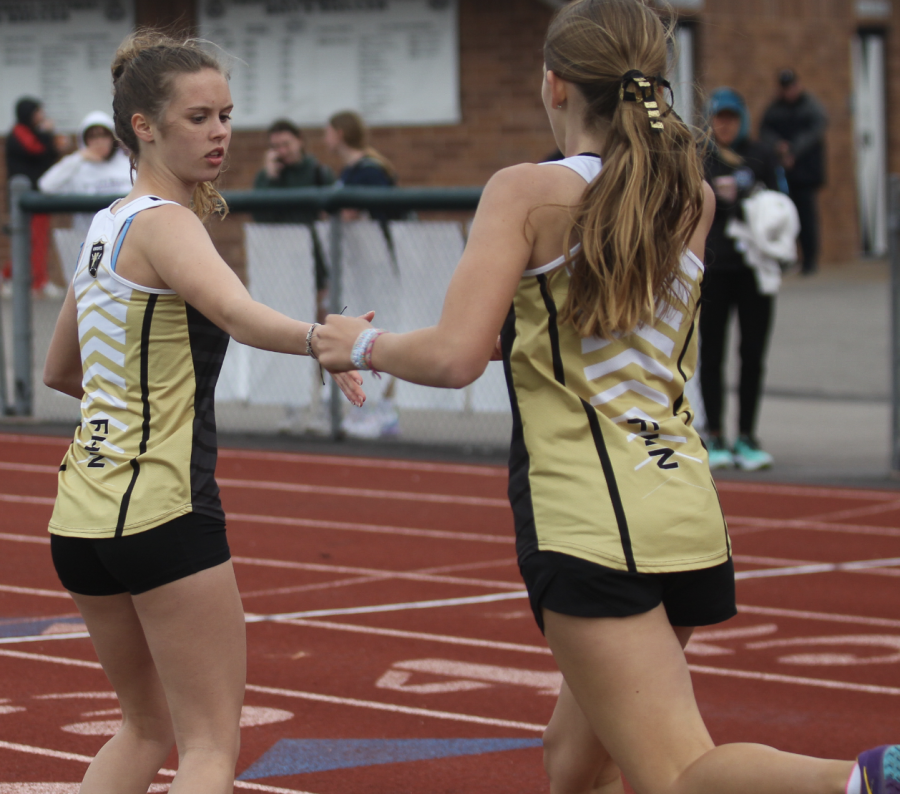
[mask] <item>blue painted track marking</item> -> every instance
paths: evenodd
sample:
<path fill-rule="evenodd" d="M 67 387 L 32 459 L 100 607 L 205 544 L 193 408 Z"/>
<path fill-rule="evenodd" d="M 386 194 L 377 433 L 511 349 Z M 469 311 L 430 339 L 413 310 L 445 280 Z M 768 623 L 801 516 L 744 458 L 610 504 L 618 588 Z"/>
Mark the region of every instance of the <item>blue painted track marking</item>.
<path fill-rule="evenodd" d="M 252 780 L 261 778 L 294 775 L 348 768 L 462 756 L 529 748 L 542 747 L 541 739 L 357 739 L 335 740 L 284 739 L 279 741 L 237 779 Z"/>

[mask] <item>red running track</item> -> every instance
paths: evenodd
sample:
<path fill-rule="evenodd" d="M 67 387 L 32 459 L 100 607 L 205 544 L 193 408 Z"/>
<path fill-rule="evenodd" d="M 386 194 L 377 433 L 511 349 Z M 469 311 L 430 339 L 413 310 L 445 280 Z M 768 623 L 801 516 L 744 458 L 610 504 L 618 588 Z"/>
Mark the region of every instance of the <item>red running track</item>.
<path fill-rule="evenodd" d="M 249 673 L 239 774 L 253 774 L 236 789 L 340 794 L 486 792 L 498 794 L 548 791 L 537 741 L 552 709 L 560 676 L 527 607 L 514 559 L 511 513 L 505 500 L 506 471 L 493 467 L 226 450 L 220 454 L 219 472 L 239 584 L 248 616 Z M 697 632 L 688 652 L 698 699 L 715 740 L 764 742 L 798 753 L 850 758 L 866 747 L 897 740 L 900 729 L 900 492 L 723 482 L 719 488 L 734 540 L 740 614 L 727 624 Z M 46 530 L 55 491 L 55 474 L 67 442 L 59 438 L 0 435 L 0 794 L 75 794 L 86 763 L 116 727 L 116 704 L 68 596 L 61 590 L 50 563 Z M 309 747 L 275 763 L 271 750 L 280 740 L 387 740 L 387 762 L 309 769 Z M 447 740 L 476 740 L 442 757 L 406 761 L 396 754 L 401 741 L 435 739 L 431 746 L 452 747 Z M 530 746 L 499 750 L 488 740 L 515 740 Z M 164 790 L 170 777 L 161 774 L 153 790 Z"/>

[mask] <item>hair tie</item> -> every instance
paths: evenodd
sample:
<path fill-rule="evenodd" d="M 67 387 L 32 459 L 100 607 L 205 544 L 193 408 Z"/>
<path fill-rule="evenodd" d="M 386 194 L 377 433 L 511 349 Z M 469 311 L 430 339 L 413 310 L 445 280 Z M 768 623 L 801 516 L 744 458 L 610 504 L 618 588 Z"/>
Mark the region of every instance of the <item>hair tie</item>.
<path fill-rule="evenodd" d="M 619 93 L 620 101 L 633 102 L 642 102 L 650 120 L 650 126 L 652 130 L 658 133 L 665 129 L 662 120 L 671 111 L 671 104 L 665 113 L 661 113 L 654 92 L 653 84 L 656 83 L 672 92 L 670 83 L 661 76 L 650 78 L 646 77 L 640 70 L 634 69 L 628 71 L 622 78 Z M 635 84 L 640 93 L 625 91 L 631 83 Z"/>

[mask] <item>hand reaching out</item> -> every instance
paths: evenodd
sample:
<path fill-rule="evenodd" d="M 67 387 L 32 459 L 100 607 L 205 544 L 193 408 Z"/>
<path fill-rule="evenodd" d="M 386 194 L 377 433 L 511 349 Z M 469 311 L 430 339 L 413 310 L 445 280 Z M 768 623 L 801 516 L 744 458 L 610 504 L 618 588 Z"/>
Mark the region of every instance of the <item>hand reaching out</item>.
<path fill-rule="evenodd" d="M 375 312 L 369 312 L 359 317 L 348 317 L 332 314 L 327 316 L 325 324 L 317 328 L 312 339 L 313 348 L 322 366 L 330 372 L 348 372 L 355 369 L 351 359 L 351 351 L 360 333 L 370 327 Z"/>
<path fill-rule="evenodd" d="M 350 359 L 350 352 L 359 332 L 369 326 L 375 314 L 371 311 L 358 318 L 329 315 L 326 319 L 326 325 L 317 326 L 312 337 L 312 345 L 321 366 L 327 370 L 349 401 L 357 407 L 361 407 L 365 401 L 366 397 L 361 387 L 363 381 L 361 375 L 354 369 Z M 360 327 L 353 335 L 346 356 L 347 366 L 339 366 L 333 365 L 333 361 L 340 360 L 338 356 L 328 356 L 323 359 L 324 350 L 332 346 L 331 339 L 335 330 L 334 325 L 335 320 L 345 321 Z M 328 338 L 323 347 L 323 334 Z"/>

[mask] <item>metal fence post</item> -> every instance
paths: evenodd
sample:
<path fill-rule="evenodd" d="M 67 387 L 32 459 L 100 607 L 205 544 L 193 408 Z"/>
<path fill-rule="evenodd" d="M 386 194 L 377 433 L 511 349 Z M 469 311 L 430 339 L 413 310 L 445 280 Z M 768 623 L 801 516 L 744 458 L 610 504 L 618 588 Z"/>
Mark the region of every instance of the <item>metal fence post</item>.
<path fill-rule="evenodd" d="M 891 342 L 892 428 L 891 465 L 893 475 L 900 478 L 900 175 L 892 173 L 889 177 L 888 206 L 888 227 L 889 261 L 891 277 Z"/>
<path fill-rule="evenodd" d="M 340 314 L 343 308 L 343 270 L 342 259 L 343 227 L 339 210 L 332 215 L 330 226 L 330 261 L 329 284 L 329 298 L 330 312 L 334 314 Z M 331 378 L 330 395 L 330 426 L 332 439 L 339 440 L 343 438 L 342 423 L 342 394 L 336 383 Z"/>
<path fill-rule="evenodd" d="M 31 189 L 30 179 L 23 175 L 17 175 L 10 180 L 10 222 L 12 258 L 14 399 L 15 413 L 20 416 L 30 416 L 32 412 L 33 386 L 31 286 L 32 282 L 30 240 L 31 214 L 23 211 L 20 205 L 20 197 Z"/>
<path fill-rule="evenodd" d="M 2 305 L 3 303 L 2 296 L 0 296 L 0 416 L 4 416 L 11 412 L 8 402 L 8 392 L 6 364 L 6 351 Z"/>

